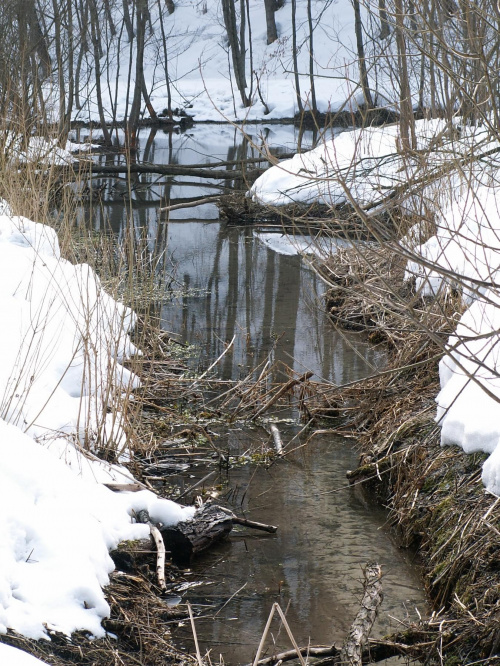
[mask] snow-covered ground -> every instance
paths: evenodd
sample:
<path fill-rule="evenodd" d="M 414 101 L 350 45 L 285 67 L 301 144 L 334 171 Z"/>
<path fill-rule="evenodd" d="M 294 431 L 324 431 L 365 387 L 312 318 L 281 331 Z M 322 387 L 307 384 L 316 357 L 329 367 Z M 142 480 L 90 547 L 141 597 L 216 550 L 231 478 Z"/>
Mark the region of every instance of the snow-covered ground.
<path fill-rule="evenodd" d="M 431 296 L 443 289 L 460 289 L 466 309 L 447 345 L 448 352 L 440 362 L 441 391 L 437 397 L 437 421 L 440 425 L 442 445 L 460 445 L 466 452 L 481 451 L 491 454 L 483 466 L 483 482 L 490 492 L 500 495 L 500 190 L 498 175 L 500 171 L 500 143 L 482 131 L 456 126 L 451 136 L 444 133 L 445 123 L 437 120 L 416 122 L 419 150 L 430 151 L 424 161 L 422 155 L 405 158 L 398 152 L 399 130 L 398 125 L 345 132 L 314 149 L 272 167 L 255 182 L 249 193 L 255 200 L 276 205 L 283 205 L 291 201 L 310 202 L 316 201 L 332 205 L 351 200 L 375 210 L 387 202 L 389 195 L 399 189 L 407 196 L 406 205 L 433 218 L 437 232 L 422 245 L 419 240 L 420 230 L 417 226 L 401 241 L 401 251 L 414 254 L 407 264 L 407 278 L 416 277 L 416 288 L 425 296 Z M 467 156 L 474 153 L 476 158 L 481 151 L 488 159 L 468 161 Z M 465 158 L 460 169 L 455 167 Z"/>
<path fill-rule="evenodd" d="M 124 367 L 123 361 L 138 352 L 127 335 L 135 320 L 135 314 L 105 293 L 96 275 L 88 265 L 74 265 L 60 257 L 58 239 L 53 229 L 12 214 L 4 201 L 0 213 L 0 445 L 2 464 L 0 468 L 0 634 L 11 629 L 29 637 L 44 638 L 48 629 L 68 633 L 84 628 L 96 637 L 104 634 L 101 621 L 109 612 L 103 589 L 114 566 L 108 552 L 122 540 L 148 536 L 149 527 L 134 522 L 133 511 L 147 508 L 153 521 L 170 524 L 192 517 L 194 510 L 159 498 L 147 490 L 136 493 L 114 493 L 102 484 L 111 481 L 127 482 L 133 479 L 123 466 L 106 464 L 92 454 L 92 446 L 113 446 L 126 461 L 128 449 L 121 408 L 123 401 L 140 380 Z M 1 663 L 30 665 L 33 660 L 11 653 L 0 644 Z"/>
<path fill-rule="evenodd" d="M 298 109 L 293 71 L 292 26 L 291 3 L 287 2 L 275 13 L 279 40 L 267 45 L 266 18 L 262 0 L 250 0 L 246 44 L 246 68 L 247 92 L 253 103 L 248 109 L 242 105 L 235 82 L 220 1 L 176 0 L 174 13 L 163 17 L 168 53 L 168 75 L 171 81 L 172 109 L 183 109 L 197 120 L 219 121 L 228 120 L 267 120 L 293 117 Z M 364 100 L 358 83 L 359 77 L 354 30 L 354 13 L 350 0 L 311 0 L 313 29 L 314 69 L 316 74 L 315 91 L 318 110 L 323 111 L 355 108 Z M 111 109 L 116 106 L 116 117 L 121 120 L 130 108 L 132 93 L 128 83 L 129 59 L 134 59 L 135 47 L 128 42 L 125 32 L 106 35 L 107 51 L 100 65 L 104 70 L 100 79 L 104 93 L 104 106 L 111 120 Z M 157 3 L 151 3 L 151 28 L 147 35 L 144 68 L 146 82 L 154 108 L 160 113 L 167 105 L 166 71 Z M 311 104 L 311 89 L 309 77 L 310 49 L 306 0 L 298 0 L 296 21 L 297 31 L 297 57 L 301 97 L 306 108 Z M 98 120 L 93 59 L 89 51 L 84 56 L 84 70 L 87 74 L 81 77 L 81 108 L 74 111 L 74 120 Z M 376 86 L 384 99 L 396 102 L 395 88 L 389 77 L 378 72 Z M 122 26 L 122 2 L 112 5 L 115 25 Z M 380 53 L 378 37 L 367 38 L 366 51 Z M 102 8 L 102 23 L 106 25 L 105 12 Z M 252 33 L 250 46 L 248 25 Z"/>

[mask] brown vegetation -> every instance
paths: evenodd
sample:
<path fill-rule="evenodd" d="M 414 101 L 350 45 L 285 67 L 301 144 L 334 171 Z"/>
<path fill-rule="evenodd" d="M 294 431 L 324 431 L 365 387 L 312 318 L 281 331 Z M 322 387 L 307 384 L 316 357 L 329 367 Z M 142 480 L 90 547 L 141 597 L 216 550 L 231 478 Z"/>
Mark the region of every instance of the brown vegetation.
<path fill-rule="evenodd" d="M 343 416 L 341 431 L 357 438 L 360 446 L 360 466 L 348 475 L 351 483 L 368 484 L 390 508 L 392 524 L 399 534 L 403 546 L 417 546 L 424 565 L 426 587 L 435 609 L 432 618 L 390 639 L 387 644 L 401 645 L 400 653 L 448 664 L 466 664 L 482 658 L 485 663 L 496 663 L 500 642 L 500 501 L 486 492 L 481 481 L 481 465 L 485 454 L 468 455 L 458 448 L 440 448 L 440 428 L 435 422 L 435 396 L 439 390 L 438 361 L 442 353 L 442 343 L 447 337 L 461 308 L 459 298 L 451 296 L 426 301 L 412 294 L 411 286 L 402 282 L 404 266 L 400 258 L 386 249 L 368 250 L 362 257 L 358 250 L 347 250 L 335 256 L 335 264 L 324 268 L 333 287 L 329 293 L 329 309 L 339 326 L 366 331 L 371 340 L 386 343 L 389 359 L 387 368 L 376 376 L 347 386 L 324 391 L 321 404 L 312 410 L 316 416 Z"/>

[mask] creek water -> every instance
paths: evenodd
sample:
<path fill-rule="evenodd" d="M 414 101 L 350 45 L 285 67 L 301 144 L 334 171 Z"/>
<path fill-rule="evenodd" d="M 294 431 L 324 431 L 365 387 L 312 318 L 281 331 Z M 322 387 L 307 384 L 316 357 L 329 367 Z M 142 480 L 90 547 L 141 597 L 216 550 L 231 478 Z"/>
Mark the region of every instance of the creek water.
<path fill-rule="evenodd" d="M 237 424 L 221 433 L 218 442 L 234 463 L 215 480 L 221 495 L 238 513 L 257 521 L 280 526 L 273 536 L 235 528 L 230 539 L 194 562 L 187 582 L 201 582 L 199 587 L 191 586 L 170 601 L 189 600 L 198 614 L 196 624 L 202 649 L 211 650 L 211 659 L 222 657 L 227 664 L 247 663 L 252 660 L 272 604 L 277 601 L 286 612 L 290 627 L 299 645 L 341 643 L 358 609 L 362 591 L 362 568 L 368 561 L 379 561 L 384 571 L 384 603 L 372 635 L 379 636 L 399 627 L 401 621 L 426 613 L 424 595 L 413 553 L 397 548 L 387 524 L 387 514 L 359 487 L 349 487 L 344 474 L 357 465 L 356 441 L 331 435 L 315 436 L 308 445 L 268 468 L 241 461 L 267 448 L 269 438 L 262 428 Z M 127 206 L 118 184 L 107 182 L 104 203 L 93 211 L 95 228 L 110 224 L 116 233 L 124 235 L 126 227 L 146 239 L 146 250 L 159 257 L 169 276 L 160 304 L 163 327 L 197 349 L 190 362 L 195 370 L 208 367 L 234 336 L 234 346 L 217 367 L 222 379 L 239 379 L 264 360 L 280 361 L 297 372 L 312 371 L 316 378 L 341 384 L 363 377 L 384 364 L 384 353 L 364 343 L 358 336 L 337 333 L 322 310 L 324 285 L 308 264 L 280 234 L 259 234 L 254 228 L 228 228 L 220 222 L 214 205 L 172 211 L 168 220 L 157 215 L 158 205 L 228 189 L 227 183 L 146 176 L 138 180 Z M 144 144 L 151 162 L 189 164 L 252 154 L 252 147 L 226 126 L 197 127 L 185 134 L 158 134 Z M 275 127 L 255 129 L 255 142 L 265 139 L 272 145 L 292 151 L 297 139 L 293 127 Z M 298 414 L 291 410 L 276 414 L 285 444 L 299 433 Z M 279 650 L 291 647 L 284 628 L 274 622 L 268 639 Z M 174 635 L 178 643 L 193 651 L 191 627 L 178 628 Z M 185 484 L 190 485 L 207 473 L 207 467 L 193 465 Z M 309 433 L 296 440 L 295 446 L 306 440 Z"/>

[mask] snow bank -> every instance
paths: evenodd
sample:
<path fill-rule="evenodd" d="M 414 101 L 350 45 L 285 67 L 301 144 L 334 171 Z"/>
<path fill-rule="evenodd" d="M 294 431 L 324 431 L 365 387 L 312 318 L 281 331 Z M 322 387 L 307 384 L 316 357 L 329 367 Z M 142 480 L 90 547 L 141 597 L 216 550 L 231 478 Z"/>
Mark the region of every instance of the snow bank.
<path fill-rule="evenodd" d="M 437 233 L 415 250 L 427 263 L 423 266 L 418 259 L 407 264 L 407 277 L 415 276 L 417 288 L 425 295 L 432 295 L 449 286 L 462 290 L 464 304 L 468 306 L 447 344 L 448 354 L 440 361 L 440 376 L 441 390 L 437 397 L 437 421 L 441 426 L 441 441 L 443 445 L 457 444 L 466 452 L 482 451 L 491 454 L 483 466 L 483 481 L 488 490 L 500 495 L 500 236 L 500 190 L 490 170 L 481 165 L 479 172 L 471 171 L 467 180 L 459 182 L 458 178 L 452 179 L 453 186 L 447 192 L 447 200 L 436 212 Z"/>
<path fill-rule="evenodd" d="M 330 205 L 342 203 L 350 197 L 361 205 L 381 203 L 395 187 L 407 185 L 408 180 L 424 176 L 427 183 L 433 168 L 441 177 L 416 193 L 411 191 L 404 202 L 410 208 L 422 207 L 433 212 L 437 233 L 420 245 L 421 226 L 413 228 L 401 243 L 406 251 L 414 251 L 414 260 L 408 261 L 406 277 L 415 279 L 417 288 L 423 296 L 432 296 L 449 287 L 461 290 L 466 309 L 447 345 L 448 352 L 440 362 L 441 389 L 437 397 L 437 421 L 441 426 L 442 445 L 459 445 L 465 452 L 482 451 L 491 454 L 483 466 L 483 482 L 489 491 L 500 496 L 500 200 L 498 143 L 483 130 L 456 126 L 452 136 L 446 135 L 443 121 L 417 121 L 416 130 L 419 149 L 430 149 L 423 163 L 412 157 L 405 159 L 399 154 L 399 129 L 396 125 L 345 132 L 310 151 L 293 157 L 269 169 L 256 181 L 249 194 L 255 201 L 279 206 L 293 201 L 306 203 L 321 202 Z M 458 164 L 458 158 L 489 153 L 487 160 L 465 161 L 466 169 L 441 169 L 445 163 Z"/>
<path fill-rule="evenodd" d="M 39 666 L 42 664 L 45 666 L 45 662 L 42 662 L 34 657 L 16 648 L 0 643 L 0 663 L 5 664 L 8 666 Z"/>
<path fill-rule="evenodd" d="M 418 159 L 411 158 L 403 159 L 400 153 L 400 126 L 395 124 L 382 128 L 369 128 L 343 132 L 332 138 L 326 139 L 315 149 L 299 154 L 270 168 L 256 180 L 248 194 L 255 202 L 279 206 L 294 202 L 307 204 L 318 202 L 330 205 L 342 204 L 348 200 L 348 193 L 361 205 L 372 204 L 385 199 L 393 188 L 403 185 L 416 174 L 421 165 Z M 440 133 L 446 132 L 446 123 L 442 120 L 416 121 L 417 149 L 426 150 Z M 439 153 L 435 153 L 435 163 L 439 158 Z"/>
<path fill-rule="evenodd" d="M 69 634 L 79 628 L 100 637 L 104 632 L 100 621 L 110 612 L 102 590 L 113 567 L 108 551 L 124 539 L 132 539 L 148 535 L 148 526 L 133 523 L 133 510 L 148 509 L 153 520 L 169 525 L 193 516 L 194 510 L 159 498 L 149 491 L 114 494 L 99 481 L 132 480 L 126 469 L 81 454 L 81 446 L 114 445 L 125 455 L 127 442 L 119 409 L 122 396 L 138 385 L 138 380 L 121 362 L 137 351 L 126 333 L 135 322 L 135 314 L 106 294 L 89 265 L 73 265 L 61 258 L 57 237 L 53 229 L 13 215 L 4 201 L 0 207 L 0 435 L 0 504 L 0 633 L 10 628 L 29 637 L 43 638 L 48 628 Z"/>

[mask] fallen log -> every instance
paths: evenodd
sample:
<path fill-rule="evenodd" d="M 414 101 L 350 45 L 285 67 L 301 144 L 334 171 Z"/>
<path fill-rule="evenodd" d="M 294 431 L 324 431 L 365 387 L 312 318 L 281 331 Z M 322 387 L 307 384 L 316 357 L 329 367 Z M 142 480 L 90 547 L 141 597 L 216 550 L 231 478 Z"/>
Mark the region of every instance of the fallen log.
<path fill-rule="evenodd" d="M 172 560 L 177 564 L 182 565 L 189 564 L 193 556 L 205 550 L 228 535 L 232 529 L 233 522 L 230 516 L 218 506 L 206 504 L 198 510 L 192 520 L 179 523 L 173 526 L 159 528 L 167 550 L 171 552 Z"/>
<path fill-rule="evenodd" d="M 266 170 L 265 169 L 255 168 L 248 170 L 215 169 L 205 168 L 203 164 L 199 167 L 185 167 L 181 165 L 160 165 L 135 163 L 129 164 L 114 164 L 102 165 L 95 163 L 81 163 L 83 167 L 87 166 L 92 174 L 150 174 L 191 176 L 209 179 L 224 180 L 239 180 L 243 179 L 253 181 Z"/>
<path fill-rule="evenodd" d="M 347 636 L 344 642 L 341 652 L 341 662 L 351 666 L 362 666 L 362 650 L 367 641 L 373 625 L 378 614 L 378 610 L 383 600 L 382 583 L 382 571 L 381 566 L 377 563 L 368 563 L 364 571 L 364 593 L 360 608 Z"/>

